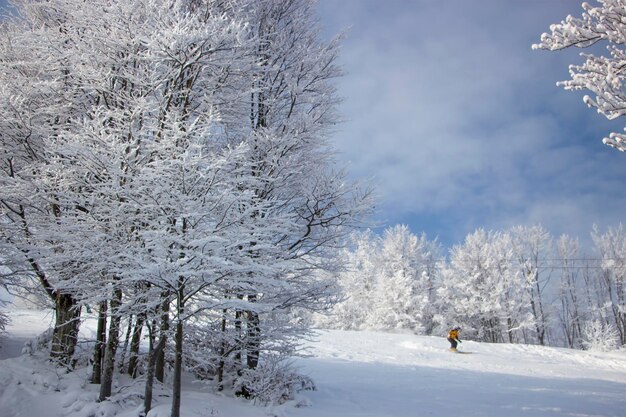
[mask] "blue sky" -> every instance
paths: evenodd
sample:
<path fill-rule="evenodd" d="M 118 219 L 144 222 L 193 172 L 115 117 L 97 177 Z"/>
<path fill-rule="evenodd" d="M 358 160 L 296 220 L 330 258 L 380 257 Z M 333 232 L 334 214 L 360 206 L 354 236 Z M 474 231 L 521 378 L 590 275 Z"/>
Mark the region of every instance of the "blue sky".
<path fill-rule="evenodd" d="M 556 86 L 556 81 L 568 79 L 567 65 L 580 61 L 579 50 L 558 52 L 532 51 L 531 46 L 549 26 L 570 14 L 581 15 L 580 0 L 319 0 L 319 19 L 327 39 L 346 29 L 340 61 L 346 75 L 336 81 L 343 100 L 340 110 L 345 120 L 333 138 L 341 164 L 346 165 L 352 178 L 372 179 L 380 196 L 375 221 L 384 227 L 404 222 L 416 233 L 426 232 L 430 239 L 437 237 L 446 247 L 462 241 L 466 235 L 479 227 L 502 230 L 514 225 L 541 224 L 556 236 L 566 233 L 587 242 L 593 223 L 603 228 L 624 222 L 626 155 L 603 145 L 601 139 L 610 132 L 623 129 L 623 120 L 610 122 L 584 105 L 581 92 L 567 92 Z"/>
<path fill-rule="evenodd" d="M 581 62 L 580 50 L 557 52 L 531 51 L 531 44 L 539 41 L 540 34 L 569 14 L 581 16 L 580 0 L 448 0 L 444 1 L 406 0 L 319 0 L 319 19 L 327 38 L 347 28 L 340 61 L 346 75 L 337 82 L 344 101 L 340 109 L 345 121 L 334 137 L 341 159 L 354 178 L 373 178 L 380 196 L 376 219 L 386 226 L 404 222 L 416 233 L 426 232 L 429 238 L 438 237 L 445 247 L 457 243 L 476 228 L 503 230 L 515 225 L 541 224 L 555 236 L 570 234 L 587 244 L 593 223 L 603 228 L 624 222 L 626 155 L 602 144 L 601 139 L 612 131 L 622 131 L 624 120 L 610 122 L 582 102 L 583 93 L 564 91 L 555 82 L 568 78 L 568 64 Z"/>

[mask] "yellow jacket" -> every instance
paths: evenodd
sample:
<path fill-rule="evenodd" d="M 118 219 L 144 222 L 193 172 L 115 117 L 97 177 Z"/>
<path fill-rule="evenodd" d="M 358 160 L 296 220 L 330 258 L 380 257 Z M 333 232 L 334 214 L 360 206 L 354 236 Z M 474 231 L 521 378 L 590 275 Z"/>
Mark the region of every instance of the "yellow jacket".
<path fill-rule="evenodd" d="M 454 329 L 449 331 L 448 337 L 449 339 L 458 340 L 459 336 L 459 332 L 456 330 Z"/>

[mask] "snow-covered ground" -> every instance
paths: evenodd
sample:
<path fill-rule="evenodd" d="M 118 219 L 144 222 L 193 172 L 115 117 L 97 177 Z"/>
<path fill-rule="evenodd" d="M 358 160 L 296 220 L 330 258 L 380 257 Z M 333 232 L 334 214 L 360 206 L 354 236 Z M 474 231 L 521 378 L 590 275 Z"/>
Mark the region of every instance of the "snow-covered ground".
<path fill-rule="evenodd" d="M 510 417 L 575 416 L 626 416 L 626 351 L 603 353 L 520 345 L 496 345 L 465 341 L 460 347 L 465 354 L 449 353 L 445 338 L 371 332 L 323 331 L 314 342 L 309 342 L 311 356 L 297 360 L 296 365 L 313 378 L 317 386 L 317 391 L 303 393 L 297 401 L 273 408 L 256 407 L 243 400 L 212 394 L 208 388 L 188 381 L 183 398 L 182 416 L 187 417 L 215 416 L 220 417 L 337 417 L 504 416 Z M 98 387 L 86 383 L 86 370 L 67 374 L 44 366 L 39 358 L 26 356 L 16 358 L 24 341 L 44 330 L 52 320 L 49 312 L 13 311 L 9 334 L 1 340 L 0 357 L 7 358 L 0 361 L 0 417 L 108 416 L 139 417 L 140 394 L 126 379 L 119 380 L 113 400 L 104 404 L 94 404 Z M 157 406 L 149 417 L 166 417 L 169 410 L 169 391 L 161 390 L 156 393 Z M 84 331 L 92 332 L 88 325 Z"/>

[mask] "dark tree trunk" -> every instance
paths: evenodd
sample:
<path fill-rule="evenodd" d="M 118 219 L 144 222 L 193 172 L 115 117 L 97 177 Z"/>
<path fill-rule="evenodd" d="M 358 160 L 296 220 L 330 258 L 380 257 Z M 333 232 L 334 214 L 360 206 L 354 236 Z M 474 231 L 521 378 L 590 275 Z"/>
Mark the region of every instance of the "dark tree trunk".
<path fill-rule="evenodd" d="M 122 293 L 120 289 L 115 289 L 110 304 L 111 308 L 109 332 L 105 352 L 101 385 L 100 390 L 99 401 L 103 401 L 111 396 L 113 376 L 115 364 L 115 357 L 119 341 L 120 320 L 121 318 L 118 311 L 121 304 Z"/>
<path fill-rule="evenodd" d="M 218 391 L 222 391 L 224 388 L 223 383 L 225 362 L 226 346 L 226 326 L 227 318 L 226 320 L 228 310 L 223 308 L 223 316 L 221 322 L 221 335 L 222 339 L 219 354 L 220 352 L 220 360 L 218 366 L 217 372 L 218 386 Z"/>
<path fill-rule="evenodd" d="M 135 378 L 136 376 L 138 361 L 139 350 L 142 332 L 143 327 L 145 320 L 145 314 L 139 314 L 137 318 L 135 325 L 131 343 L 129 360 L 128 369 L 128 373 L 131 377 Z"/>
<path fill-rule="evenodd" d="M 160 331 L 159 338 L 163 340 L 167 341 L 167 334 L 170 328 L 169 313 L 170 302 L 169 297 L 169 293 L 165 292 L 167 293 L 162 294 L 163 300 L 161 307 L 161 314 Z M 155 369 L 155 374 L 156 378 L 159 382 L 163 383 L 165 378 L 165 350 L 163 347 L 156 356 Z"/>
<path fill-rule="evenodd" d="M 59 292 L 51 283 L 46 273 L 37 260 L 33 257 L 27 249 L 21 249 L 26 258 L 29 265 L 42 286 L 46 293 L 55 304 L 55 325 L 52 337 L 52 344 L 50 354 L 50 359 L 64 366 L 70 366 L 76 345 L 80 318 L 80 309 L 77 302 L 71 294 Z M 19 223 L 25 238 L 30 239 L 32 235 L 29 227 L 24 206 L 20 205 L 11 210 L 20 217 Z M 14 174 L 11 168 L 10 176 L 14 178 Z"/>
<path fill-rule="evenodd" d="M 156 348 L 152 348 L 154 344 L 152 335 L 150 334 L 148 367 L 146 373 L 146 382 L 144 396 L 144 415 L 147 415 L 151 409 L 152 401 L 155 372 L 155 367 L 157 358 L 164 349 L 166 342 L 166 337 L 161 336 Z"/>
<path fill-rule="evenodd" d="M 100 303 L 97 328 L 96 343 L 94 348 L 93 365 L 92 378 L 91 382 L 94 384 L 101 384 L 101 378 L 102 366 L 106 343 L 106 331 L 107 309 L 107 302 L 105 301 Z"/>
<path fill-rule="evenodd" d="M 507 329 L 508 343 L 514 343 L 514 337 L 513 330 L 512 330 L 514 327 L 512 319 L 509 316 L 507 319 Z"/>
<path fill-rule="evenodd" d="M 244 368 L 243 363 L 243 359 L 245 355 L 245 340 L 243 328 L 243 323 L 244 311 L 237 309 L 235 311 L 235 320 L 234 324 L 235 328 L 235 354 L 234 358 L 235 362 L 235 366 L 237 369 L 237 373 L 240 377 Z M 239 294 L 237 297 L 240 301 L 244 299 L 244 295 Z"/>
<path fill-rule="evenodd" d="M 531 309 L 533 313 L 533 317 L 535 318 L 535 328 L 537 339 L 540 345 L 544 345 L 544 330 L 542 326 L 541 319 L 541 318 L 538 311 L 537 304 L 533 299 L 530 300 L 531 305 Z"/>
<path fill-rule="evenodd" d="M 243 316 L 243 312 L 241 310 L 237 309 L 235 313 L 235 325 L 236 339 L 235 343 L 240 345 L 236 347 L 236 351 L 235 358 L 237 368 L 243 367 L 241 366 L 242 358 L 242 353 L 245 348 L 243 340 L 244 340 L 242 329 L 242 322 L 241 317 Z"/>
<path fill-rule="evenodd" d="M 247 325 L 246 349 L 247 353 L 247 365 L 248 369 L 257 369 L 260 353 L 260 337 L 261 333 L 260 324 L 260 319 L 258 313 L 254 311 L 246 311 Z M 247 298 L 251 303 L 256 302 L 256 295 L 251 295 Z"/>
<path fill-rule="evenodd" d="M 173 382 L 171 417 L 180 417 L 181 393 L 182 366 L 183 352 L 183 323 L 180 313 L 176 323 L 175 344 L 175 358 Z"/>
<path fill-rule="evenodd" d="M 249 309 L 246 313 L 246 319 L 247 323 L 245 343 L 246 359 L 246 365 L 249 370 L 253 370 L 257 368 L 260 354 L 260 337 L 261 333 L 260 324 L 260 319 L 258 313 Z M 240 390 L 236 394 L 250 399 L 252 393 L 246 385 L 242 385 Z M 256 302 L 257 298 L 256 295 L 249 295 L 247 299 L 251 302 Z"/>
<path fill-rule="evenodd" d="M 247 311 L 247 323 L 248 327 L 247 332 L 247 342 L 246 346 L 247 354 L 247 365 L 248 369 L 256 369 L 258 365 L 260 353 L 260 321 L 258 313 L 251 311 Z"/>
<path fill-rule="evenodd" d="M 57 292 L 55 299 L 55 325 L 52 338 L 52 346 L 50 354 L 51 359 L 65 366 L 70 366 L 77 342 L 77 338 L 80 322 L 80 307 L 74 297 L 70 294 Z"/>

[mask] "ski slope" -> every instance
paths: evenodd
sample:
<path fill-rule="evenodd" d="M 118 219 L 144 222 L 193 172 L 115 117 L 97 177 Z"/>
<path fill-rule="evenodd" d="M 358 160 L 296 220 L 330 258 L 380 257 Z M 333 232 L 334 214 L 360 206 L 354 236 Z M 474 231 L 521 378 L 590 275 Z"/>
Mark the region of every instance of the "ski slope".
<path fill-rule="evenodd" d="M 303 393 L 294 401 L 276 407 L 257 407 L 243 400 L 212 394 L 210 388 L 187 381 L 183 398 L 182 415 L 186 417 L 216 416 L 221 417 L 338 417 L 505 416 L 509 417 L 576 416 L 626 416 L 626 352 L 590 352 L 522 345 L 497 345 L 464 341 L 459 348 L 467 354 L 450 353 L 445 338 L 370 332 L 320 331 L 315 340 L 306 342 L 311 356 L 295 360 L 295 365 L 315 380 L 317 390 Z M 25 340 L 45 330 L 52 318 L 48 312 L 12 311 L 13 322 L 0 350 L 0 367 L 0 417 L 109 416 L 136 417 L 140 415 L 141 386 L 123 378 L 118 380 L 116 393 L 111 402 L 95 404 L 98 387 L 86 383 L 87 369 L 68 374 L 50 368 L 39 359 L 27 356 L 15 358 Z M 164 417 L 169 415 L 169 391 L 160 389 L 156 394 L 157 405 L 148 416 Z M 83 331 L 87 333 L 92 331 L 88 322 Z"/>
<path fill-rule="evenodd" d="M 455 354 L 447 351 L 448 343 L 444 338 L 370 332 L 323 332 L 317 343 L 312 344 L 315 357 L 302 361 L 318 385 L 318 391 L 310 394 L 312 408 L 299 410 L 293 416 L 369 416 L 373 417 L 432 416 L 626 416 L 626 356 L 624 352 L 610 353 L 596 353 L 522 345 L 496 345 L 464 341 L 459 348 L 472 354 Z M 318 408 L 327 410 L 326 414 L 318 412 Z"/>

